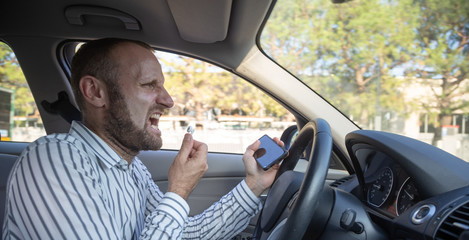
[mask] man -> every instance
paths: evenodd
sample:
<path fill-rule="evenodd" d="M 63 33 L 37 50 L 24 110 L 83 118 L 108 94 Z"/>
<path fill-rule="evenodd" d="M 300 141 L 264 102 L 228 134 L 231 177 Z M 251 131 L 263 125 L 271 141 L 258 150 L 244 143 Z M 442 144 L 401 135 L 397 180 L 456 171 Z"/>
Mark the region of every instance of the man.
<path fill-rule="evenodd" d="M 259 147 L 259 140 L 249 146 L 243 157 L 246 169 L 246 179 L 200 215 L 188 218 L 189 208 L 186 202 L 189 195 L 207 169 L 207 145 L 193 139 L 191 134 L 185 134 L 181 148 L 169 170 L 168 177 L 168 192 L 163 194 L 153 182 L 149 172 L 136 156 L 142 150 L 159 150 L 162 145 L 161 133 L 158 127 L 159 119 L 165 110 L 172 107 L 174 102 L 164 87 L 164 77 L 159 63 L 149 46 L 141 42 L 118 39 L 101 39 L 84 44 L 73 58 L 71 81 L 77 103 L 83 113 L 83 122 L 73 122 L 69 134 L 53 134 L 39 139 L 25 149 L 12 171 L 8 185 L 6 214 L 3 239 L 163 239 L 176 238 L 229 239 L 245 228 L 250 218 L 258 212 L 260 207 L 259 195 L 272 184 L 278 165 L 267 171 L 261 170 L 252 155 Z"/>

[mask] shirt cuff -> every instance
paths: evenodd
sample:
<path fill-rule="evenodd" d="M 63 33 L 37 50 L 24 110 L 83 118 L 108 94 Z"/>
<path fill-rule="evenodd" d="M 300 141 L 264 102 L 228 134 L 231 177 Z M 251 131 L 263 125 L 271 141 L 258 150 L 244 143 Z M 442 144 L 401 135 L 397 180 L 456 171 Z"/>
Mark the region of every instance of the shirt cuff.
<path fill-rule="evenodd" d="M 243 181 L 236 186 L 233 192 L 234 196 L 236 199 L 246 211 L 247 213 L 251 215 L 255 215 L 260 210 L 262 206 L 260 198 L 256 196 L 248 186 L 245 181 L 244 179 Z"/>
<path fill-rule="evenodd" d="M 186 201 L 181 197 L 177 194 L 172 192 L 166 192 L 164 196 L 161 200 L 156 209 L 157 211 L 161 211 L 166 213 L 170 216 L 174 218 L 180 225 L 181 226 L 183 226 L 188 217 L 189 211 L 190 209 Z"/>

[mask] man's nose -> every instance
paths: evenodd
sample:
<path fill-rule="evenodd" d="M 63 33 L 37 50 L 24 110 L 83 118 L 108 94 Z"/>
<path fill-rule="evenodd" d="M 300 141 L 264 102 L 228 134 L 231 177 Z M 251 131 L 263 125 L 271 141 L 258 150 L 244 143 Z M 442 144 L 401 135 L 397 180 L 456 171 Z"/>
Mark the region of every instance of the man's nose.
<path fill-rule="evenodd" d="M 174 102 L 172 98 L 165 88 L 163 88 L 163 90 L 161 94 L 157 99 L 157 103 L 162 105 L 166 107 L 166 108 L 170 108 L 174 106 Z"/>

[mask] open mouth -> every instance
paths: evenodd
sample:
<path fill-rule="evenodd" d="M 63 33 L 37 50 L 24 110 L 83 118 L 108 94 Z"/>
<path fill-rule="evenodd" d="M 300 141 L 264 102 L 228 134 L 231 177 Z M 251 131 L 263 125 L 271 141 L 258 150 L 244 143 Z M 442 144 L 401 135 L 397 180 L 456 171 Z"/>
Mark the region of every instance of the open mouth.
<path fill-rule="evenodd" d="M 152 128 L 156 130 L 160 129 L 158 127 L 159 120 L 161 116 L 161 114 L 157 113 L 156 113 L 150 116 L 150 123 Z"/>

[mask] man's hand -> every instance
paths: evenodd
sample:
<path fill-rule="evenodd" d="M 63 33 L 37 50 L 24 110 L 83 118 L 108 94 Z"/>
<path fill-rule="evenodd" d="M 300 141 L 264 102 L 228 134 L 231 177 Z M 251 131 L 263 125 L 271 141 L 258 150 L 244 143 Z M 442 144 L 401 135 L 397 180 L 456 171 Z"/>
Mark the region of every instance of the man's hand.
<path fill-rule="evenodd" d="M 272 185 L 275 178 L 277 172 L 280 166 L 280 162 L 276 164 L 266 171 L 261 168 L 253 156 L 255 151 L 260 147 L 260 141 L 258 140 L 250 145 L 243 156 L 243 160 L 245 165 L 246 171 L 246 183 L 256 196 L 260 196 L 261 193 Z M 272 139 L 283 148 L 284 143 L 277 138 Z"/>
<path fill-rule="evenodd" d="M 206 144 L 193 140 L 192 135 L 188 133 L 184 136 L 181 148 L 170 167 L 168 175 L 168 192 L 174 192 L 186 200 L 201 178 L 208 168 L 207 161 L 207 155 L 208 149 Z"/>

